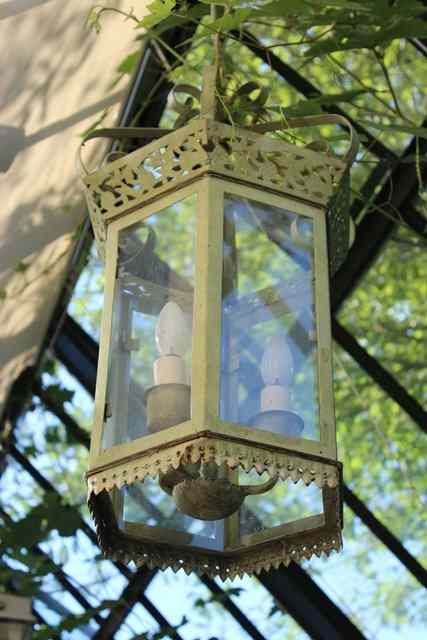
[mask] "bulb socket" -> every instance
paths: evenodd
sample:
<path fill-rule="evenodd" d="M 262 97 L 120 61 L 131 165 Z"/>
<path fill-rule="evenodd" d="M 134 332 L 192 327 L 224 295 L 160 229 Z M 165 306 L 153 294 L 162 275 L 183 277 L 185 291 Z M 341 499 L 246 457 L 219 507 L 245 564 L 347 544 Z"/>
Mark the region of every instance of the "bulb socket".
<path fill-rule="evenodd" d="M 161 384 L 149 388 L 145 393 L 144 401 L 146 405 L 147 421 L 147 429 L 149 433 L 154 433 L 190 420 L 191 414 L 191 386 L 184 384 Z"/>

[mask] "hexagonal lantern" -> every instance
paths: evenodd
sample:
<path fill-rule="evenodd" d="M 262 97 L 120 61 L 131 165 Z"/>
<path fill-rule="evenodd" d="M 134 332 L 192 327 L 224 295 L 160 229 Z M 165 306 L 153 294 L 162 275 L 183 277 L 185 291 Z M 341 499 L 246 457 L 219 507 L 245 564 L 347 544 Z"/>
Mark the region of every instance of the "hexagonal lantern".
<path fill-rule="evenodd" d="M 105 293 L 88 483 L 90 508 L 96 523 L 99 544 L 108 556 L 147 565 L 231 577 L 340 549 L 342 521 L 341 466 L 337 460 L 332 381 L 329 279 L 348 251 L 348 156 L 343 160 L 315 149 L 298 147 L 264 134 L 272 125 L 243 129 L 201 117 L 135 150 L 115 158 L 83 178 L 97 245 L 106 262 Z M 299 119 L 300 124 L 348 123 L 336 116 Z M 152 130 L 118 130 L 93 135 L 153 136 Z"/>

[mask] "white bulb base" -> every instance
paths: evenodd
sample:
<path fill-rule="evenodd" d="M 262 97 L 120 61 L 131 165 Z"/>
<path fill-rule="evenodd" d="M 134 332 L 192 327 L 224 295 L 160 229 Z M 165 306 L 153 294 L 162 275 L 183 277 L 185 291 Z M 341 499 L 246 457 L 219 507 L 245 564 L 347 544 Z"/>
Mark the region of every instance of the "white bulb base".
<path fill-rule="evenodd" d="M 162 356 L 156 360 L 153 365 L 153 370 L 154 384 L 156 385 L 171 384 L 187 384 L 187 379 L 186 366 L 182 357 L 175 355 L 165 355 L 167 356 Z"/>
<path fill-rule="evenodd" d="M 260 400 L 261 412 L 270 411 L 278 411 L 289 410 L 290 406 L 290 389 L 282 385 L 268 385 L 262 389 Z"/>

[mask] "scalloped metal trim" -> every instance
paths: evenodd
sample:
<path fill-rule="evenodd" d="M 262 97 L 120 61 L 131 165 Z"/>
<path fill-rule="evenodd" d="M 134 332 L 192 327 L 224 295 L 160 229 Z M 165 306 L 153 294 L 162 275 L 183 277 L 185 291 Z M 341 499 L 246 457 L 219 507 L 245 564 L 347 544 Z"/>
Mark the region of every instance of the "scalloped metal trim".
<path fill-rule="evenodd" d="M 184 549 L 133 539 L 119 531 L 107 509 L 100 515 L 97 502 L 100 497 L 92 494 L 88 502 L 90 511 L 95 523 L 99 547 L 108 558 L 121 562 L 128 563 L 133 560 L 138 566 L 145 565 L 151 568 L 159 568 L 163 570 L 170 567 L 175 573 L 181 569 L 188 574 L 194 571 L 201 575 L 206 574 L 212 577 L 218 576 L 223 580 L 259 573 L 263 570 L 288 566 L 291 561 L 299 562 L 314 557 L 329 556 L 334 550 L 338 552 L 342 549 L 342 538 L 339 526 L 319 529 L 298 534 L 294 537 L 268 542 L 234 554 L 209 554 L 194 548 Z"/>
<path fill-rule="evenodd" d="M 156 477 L 160 472 L 165 473 L 170 467 L 176 468 L 181 464 L 211 461 L 219 465 L 225 462 L 231 469 L 239 467 L 248 472 L 253 469 L 260 475 L 265 471 L 271 476 L 279 476 L 281 480 L 289 479 L 296 483 L 301 480 L 307 485 L 315 482 L 319 488 L 326 486 L 333 488 L 339 484 L 339 463 L 332 461 L 322 461 L 317 457 L 312 457 L 308 454 L 301 455 L 297 452 L 267 450 L 263 448 L 212 437 L 205 437 L 150 452 L 145 452 L 127 461 L 120 461 L 109 468 L 89 470 L 87 474 L 89 496 L 92 492 L 96 494 L 105 489 L 109 491 L 137 481 L 143 481 L 146 476 Z"/>

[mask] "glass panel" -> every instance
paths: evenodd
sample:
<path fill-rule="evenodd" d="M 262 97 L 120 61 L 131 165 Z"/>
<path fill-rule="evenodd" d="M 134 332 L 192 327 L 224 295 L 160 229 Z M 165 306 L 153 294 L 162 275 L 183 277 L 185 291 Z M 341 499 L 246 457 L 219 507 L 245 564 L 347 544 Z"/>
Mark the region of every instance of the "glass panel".
<path fill-rule="evenodd" d="M 224 234 L 223 257 L 220 419 L 275 432 L 287 437 L 319 438 L 316 353 L 316 325 L 314 311 L 314 272 L 313 219 L 252 200 L 226 195 L 224 206 Z"/>
<path fill-rule="evenodd" d="M 119 250 L 110 353 L 106 415 L 102 447 L 106 448 L 182 423 L 190 418 L 191 345 L 194 278 L 194 237 L 196 196 L 193 195 L 172 205 L 119 233 Z"/>
<path fill-rule="evenodd" d="M 311 516 L 323 514 L 322 490 L 313 483 L 307 487 L 300 484 L 294 484 L 289 481 L 280 481 L 269 491 L 259 495 L 248 495 L 240 511 L 240 535 L 242 536 L 260 532 Z M 268 480 L 268 476 L 265 472 L 261 478 L 257 472 L 253 471 L 249 473 L 240 472 L 240 484 L 258 485 Z M 320 524 L 324 524 L 323 518 Z"/>
<path fill-rule="evenodd" d="M 256 637 L 241 626 L 237 620 L 225 609 L 222 595 L 209 590 L 194 573 L 188 576 L 181 572 L 175 573 L 170 568 L 166 571 L 158 572 L 147 589 L 147 595 L 156 605 L 172 626 L 186 623 L 179 627 L 179 635 L 185 640 L 212 640 L 216 639 L 227 640 L 249 640 Z M 280 610 L 269 592 L 254 578 L 245 577 L 244 579 L 236 578 L 225 583 L 218 580 L 217 584 L 222 590 L 258 629 L 260 635 L 271 640 L 308 640 L 307 636 L 287 613 Z M 173 593 L 173 597 L 164 597 L 168 593 Z"/>
<path fill-rule="evenodd" d="M 179 511 L 173 497 L 160 487 L 159 478 L 153 479 L 147 477 L 143 483 L 134 483 L 115 492 L 113 499 L 121 528 L 130 534 L 137 532 L 144 537 L 150 539 L 153 535 L 157 541 L 170 542 L 173 535 L 173 541 L 182 545 L 200 547 L 208 549 L 223 549 L 223 538 L 221 521 L 208 521 L 194 518 Z M 144 530 L 138 529 L 133 525 L 144 525 Z"/>
<path fill-rule="evenodd" d="M 280 527 L 280 535 L 293 534 L 297 530 L 305 529 L 310 516 L 310 529 L 324 525 L 322 491 L 314 483 L 307 487 L 302 483 L 295 484 L 290 481 L 278 481 L 272 488 L 266 472 L 260 477 L 257 472 L 236 472 L 229 470 L 222 473 L 222 480 L 218 480 L 218 491 L 222 493 L 215 506 L 226 504 L 229 483 L 239 487 L 245 492 L 249 488 L 248 494 L 229 516 L 216 519 L 207 519 L 200 513 L 195 515 L 194 511 L 202 506 L 204 494 L 196 479 L 180 491 L 186 505 L 192 504 L 193 512 L 190 516 L 176 499 L 176 493 L 167 488 L 185 468 L 181 467 L 178 471 L 171 471 L 154 479 L 148 477 L 142 482 L 124 486 L 111 494 L 119 526 L 128 534 L 165 543 L 172 542 L 183 546 L 209 550 L 225 551 L 229 549 L 264 542 L 266 532 L 275 535 L 272 529 Z M 252 494 L 250 490 L 257 490 L 260 486 L 265 492 Z M 213 491 L 216 480 L 210 480 L 210 486 Z M 192 498 L 198 492 L 198 501 L 192 503 Z"/>
<path fill-rule="evenodd" d="M 346 506 L 344 512 L 344 551 L 340 553 L 332 553 L 329 559 L 312 557 L 310 561 L 303 561 L 303 566 L 331 599 L 357 626 L 366 638 L 375 638 L 379 640 L 398 640 L 403 637 L 413 640 L 422 640 L 426 636 L 427 610 L 425 603 L 425 590 L 396 558 Z M 388 487 L 387 481 L 381 486 Z"/>
<path fill-rule="evenodd" d="M 400 226 L 388 242 L 375 263 L 365 275 L 362 282 L 347 300 L 340 311 L 339 318 L 342 323 L 356 338 L 362 346 L 398 379 L 398 380 L 419 402 L 427 407 L 427 370 L 426 359 L 423 351 L 427 337 L 427 262 L 425 258 L 425 246 L 415 234 Z"/>
<path fill-rule="evenodd" d="M 418 427 L 400 407 L 380 389 L 345 351 L 335 344 L 334 354 L 335 368 L 335 388 L 337 415 L 337 428 L 339 435 L 339 457 L 343 461 L 346 480 L 350 487 L 378 518 L 420 562 L 427 566 L 427 514 L 425 497 L 426 485 L 427 440 Z M 380 487 L 387 487 L 383 492 Z"/>

